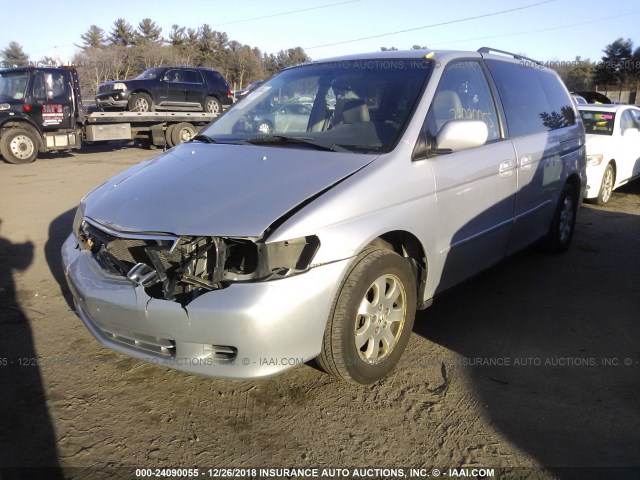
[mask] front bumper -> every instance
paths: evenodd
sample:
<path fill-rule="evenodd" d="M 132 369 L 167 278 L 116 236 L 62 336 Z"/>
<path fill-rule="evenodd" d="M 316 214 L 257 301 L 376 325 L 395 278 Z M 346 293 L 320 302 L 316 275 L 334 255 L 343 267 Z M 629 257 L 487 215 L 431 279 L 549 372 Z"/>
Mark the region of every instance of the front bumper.
<path fill-rule="evenodd" d="M 275 281 L 233 284 L 227 288 L 206 293 L 196 298 L 184 308 L 178 303 L 149 297 L 143 289 L 124 278 L 111 276 L 103 271 L 88 251 L 78 249 L 75 235 L 70 235 L 63 245 L 62 256 L 65 275 L 74 298 L 78 315 L 100 343 L 111 349 L 152 363 L 203 376 L 241 380 L 270 376 L 292 368 L 319 355 L 327 318 L 341 279 L 349 263 L 349 259 L 316 267 L 303 274 Z M 235 349 L 235 355 L 228 354 Z"/>
<path fill-rule="evenodd" d="M 608 164 L 607 160 L 598 165 L 588 165 L 586 168 L 586 174 L 587 180 L 586 185 L 585 198 L 590 199 L 598 197 L 601 187 L 602 181 L 604 176 L 604 172 Z"/>
<path fill-rule="evenodd" d="M 126 108 L 130 95 L 129 91 L 118 90 L 99 94 L 96 95 L 95 100 L 96 105 L 103 107 L 119 107 Z"/>

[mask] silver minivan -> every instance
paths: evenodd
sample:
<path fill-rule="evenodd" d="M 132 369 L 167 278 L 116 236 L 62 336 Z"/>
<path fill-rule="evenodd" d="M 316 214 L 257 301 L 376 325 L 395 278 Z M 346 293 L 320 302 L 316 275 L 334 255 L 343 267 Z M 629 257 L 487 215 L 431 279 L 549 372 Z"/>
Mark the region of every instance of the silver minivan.
<path fill-rule="evenodd" d="M 520 56 L 484 48 L 476 52 L 393 51 L 318 61 L 284 70 L 241 100 L 192 139 L 103 183 L 80 202 L 70 236 L 62 249 L 65 272 L 79 315 L 93 335 L 106 347 L 156 364 L 211 377 L 243 379 L 271 376 L 314 358 L 324 370 L 350 382 L 369 384 L 385 376 L 397 363 L 410 338 L 416 310 L 428 307 L 437 294 L 539 240 L 553 253 L 568 249 L 585 186 L 584 129 L 568 91 L 554 72 Z"/>

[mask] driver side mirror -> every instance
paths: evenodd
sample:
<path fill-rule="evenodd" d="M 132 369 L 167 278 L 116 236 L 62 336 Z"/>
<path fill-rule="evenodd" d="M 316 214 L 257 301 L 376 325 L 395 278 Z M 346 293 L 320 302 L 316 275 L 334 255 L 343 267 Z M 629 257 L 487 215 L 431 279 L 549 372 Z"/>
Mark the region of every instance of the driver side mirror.
<path fill-rule="evenodd" d="M 439 151 L 446 151 L 453 152 L 478 147 L 484 145 L 488 138 L 488 128 L 485 122 L 480 120 L 451 120 L 444 124 L 436 138 L 436 149 Z"/>

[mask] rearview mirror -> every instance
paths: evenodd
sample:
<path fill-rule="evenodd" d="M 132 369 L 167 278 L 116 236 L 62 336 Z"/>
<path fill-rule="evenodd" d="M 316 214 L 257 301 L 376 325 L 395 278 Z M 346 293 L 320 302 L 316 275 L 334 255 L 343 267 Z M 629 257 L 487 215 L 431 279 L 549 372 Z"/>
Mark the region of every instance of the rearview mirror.
<path fill-rule="evenodd" d="M 436 146 L 437 150 L 448 150 L 452 152 L 481 146 L 486 143 L 488 136 L 488 129 L 486 123 L 480 120 L 451 120 L 444 124 L 436 138 Z"/>

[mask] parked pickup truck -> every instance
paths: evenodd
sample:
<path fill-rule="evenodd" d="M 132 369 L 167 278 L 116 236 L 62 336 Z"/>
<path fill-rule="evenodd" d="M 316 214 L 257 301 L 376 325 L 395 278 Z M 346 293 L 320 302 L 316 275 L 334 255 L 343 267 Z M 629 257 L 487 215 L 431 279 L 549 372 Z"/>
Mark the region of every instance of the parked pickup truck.
<path fill-rule="evenodd" d="M 87 113 L 82 106 L 80 87 L 77 71 L 72 67 L 53 68 L 21 67 L 0 70 L 0 154 L 7 163 L 24 164 L 33 162 L 39 153 L 79 149 L 83 141 L 97 141 L 139 139 L 143 144 L 171 147 L 188 140 L 216 117 L 218 113 L 194 112 L 99 112 Z"/>

